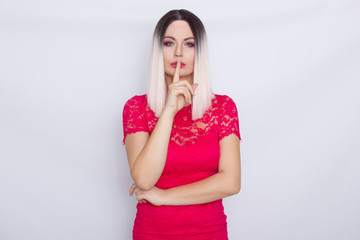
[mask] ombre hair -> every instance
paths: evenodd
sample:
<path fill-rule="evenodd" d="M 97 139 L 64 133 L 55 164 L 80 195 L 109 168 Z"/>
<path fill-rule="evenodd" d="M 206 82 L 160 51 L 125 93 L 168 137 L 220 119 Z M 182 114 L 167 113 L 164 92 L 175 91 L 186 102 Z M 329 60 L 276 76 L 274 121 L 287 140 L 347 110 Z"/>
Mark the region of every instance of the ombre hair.
<path fill-rule="evenodd" d="M 209 76 L 208 49 L 207 38 L 205 29 L 200 19 L 192 13 L 184 9 L 172 10 L 165 14 L 157 23 L 153 36 L 149 68 L 147 101 L 150 108 L 155 114 L 156 117 L 159 117 L 164 107 L 166 101 L 167 87 L 165 80 L 163 52 L 163 42 L 165 33 L 167 28 L 173 21 L 180 20 L 186 21 L 189 25 L 194 36 L 195 44 L 195 57 L 193 79 L 193 83 L 197 83 L 198 87 L 195 89 L 195 93 L 192 100 L 192 121 L 201 118 L 206 111 L 211 105 L 211 100 L 215 97 L 211 89 Z"/>

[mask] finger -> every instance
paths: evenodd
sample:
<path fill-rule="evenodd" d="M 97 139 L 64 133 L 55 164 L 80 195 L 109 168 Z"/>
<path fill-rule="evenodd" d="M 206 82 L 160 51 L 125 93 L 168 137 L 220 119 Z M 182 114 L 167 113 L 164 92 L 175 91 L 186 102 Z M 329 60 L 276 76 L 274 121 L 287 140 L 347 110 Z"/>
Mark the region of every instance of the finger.
<path fill-rule="evenodd" d="M 135 194 L 137 200 L 140 202 L 141 199 L 140 194 Z"/>
<path fill-rule="evenodd" d="M 181 87 L 177 88 L 177 89 L 175 93 L 176 96 L 182 95 L 184 96 L 186 101 L 189 103 L 191 103 L 191 95 L 189 90 L 187 89 L 189 88 L 184 87 Z"/>
<path fill-rule="evenodd" d="M 144 196 L 142 194 L 138 194 L 140 195 L 137 195 L 137 200 L 140 202 L 144 200 Z"/>
<path fill-rule="evenodd" d="M 177 81 L 176 85 L 185 86 L 188 88 L 192 95 L 194 95 L 194 89 L 187 80 L 182 80 L 178 82 Z"/>
<path fill-rule="evenodd" d="M 177 58 L 177 63 L 174 75 L 173 82 L 178 82 L 179 80 L 179 76 L 181 61 L 180 62 L 179 58 Z"/>
<path fill-rule="evenodd" d="M 134 190 L 136 186 L 135 184 L 132 184 L 129 191 L 131 197 L 133 194 Z"/>
<path fill-rule="evenodd" d="M 138 195 L 139 195 L 140 192 L 141 194 L 141 189 L 137 187 L 134 189 L 135 194 Z"/>

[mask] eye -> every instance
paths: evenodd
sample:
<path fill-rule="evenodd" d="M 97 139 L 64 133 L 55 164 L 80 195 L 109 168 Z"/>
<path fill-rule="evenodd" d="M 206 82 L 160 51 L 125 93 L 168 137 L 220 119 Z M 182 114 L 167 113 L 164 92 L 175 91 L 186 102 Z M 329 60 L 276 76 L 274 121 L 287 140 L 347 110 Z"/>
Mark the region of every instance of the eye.
<path fill-rule="evenodd" d="M 196 45 L 194 43 L 190 42 L 189 42 L 185 44 L 189 47 L 194 47 Z"/>
<path fill-rule="evenodd" d="M 164 46 L 172 46 L 173 44 L 173 42 L 169 41 L 164 41 Z"/>

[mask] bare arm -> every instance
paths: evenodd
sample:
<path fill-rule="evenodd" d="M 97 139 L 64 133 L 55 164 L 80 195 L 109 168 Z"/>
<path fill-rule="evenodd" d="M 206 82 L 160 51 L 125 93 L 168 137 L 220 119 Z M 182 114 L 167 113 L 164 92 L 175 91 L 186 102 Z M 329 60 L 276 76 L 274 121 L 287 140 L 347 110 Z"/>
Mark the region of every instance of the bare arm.
<path fill-rule="evenodd" d="M 125 141 L 126 151 L 131 175 L 137 186 L 145 190 L 147 190 L 154 186 L 162 173 L 166 160 L 167 152 L 173 120 L 170 114 L 162 113 L 150 137 L 147 132 L 139 132 L 126 136 Z"/>
<path fill-rule="evenodd" d="M 232 134 L 220 140 L 220 149 L 219 172 L 203 180 L 189 184 L 176 187 L 165 190 L 162 190 L 154 187 L 148 191 L 144 191 L 133 185 L 130 191 L 131 196 L 135 192 L 139 201 L 147 200 L 148 201 L 155 205 L 186 205 L 206 203 L 211 202 L 238 193 L 241 187 L 241 164 L 239 139 L 236 135 Z"/>
<path fill-rule="evenodd" d="M 166 160 L 169 141 L 173 122 L 175 114 L 185 105 L 185 100 L 191 104 L 191 97 L 196 86 L 192 86 L 185 80 L 179 82 L 180 61 L 178 61 L 174 76 L 173 83 L 169 85 L 167 98 L 165 106 L 150 137 L 148 133 L 144 132 L 139 132 L 127 135 L 125 141 L 126 151 L 130 169 L 131 176 L 135 182 L 135 185 L 144 190 L 149 190 L 154 186 L 160 177 L 164 168 Z"/>

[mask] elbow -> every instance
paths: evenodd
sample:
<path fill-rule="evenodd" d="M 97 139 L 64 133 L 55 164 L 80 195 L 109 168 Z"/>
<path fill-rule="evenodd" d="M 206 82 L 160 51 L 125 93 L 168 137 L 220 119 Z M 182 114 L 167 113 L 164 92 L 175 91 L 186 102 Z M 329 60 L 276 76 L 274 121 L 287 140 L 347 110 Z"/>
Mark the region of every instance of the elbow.
<path fill-rule="evenodd" d="M 234 193 L 232 194 L 238 194 L 239 193 L 241 188 L 241 184 L 238 184 L 234 189 Z"/>
<path fill-rule="evenodd" d="M 151 189 L 156 184 L 152 184 L 149 180 L 147 180 L 140 176 L 138 176 L 132 172 L 131 171 L 131 176 L 134 181 L 135 185 L 139 188 L 146 191 Z"/>
<path fill-rule="evenodd" d="M 154 187 L 154 185 L 146 183 L 147 182 L 135 181 L 136 186 L 140 188 L 142 190 L 147 191 Z"/>
<path fill-rule="evenodd" d="M 230 195 L 234 195 L 239 193 L 241 188 L 241 184 L 240 182 L 236 182 L 230 185 L 231 187 L 229 190 Z"/>
<path fill-rule="evenodd" d="M 240 192 L 241 186 L 241 176 L 239 175 L 233 180 L 235 180 L 233 186 L 234 186 L 233 189 L 233 194 L 238 194 Z"/>
<path fill-rule="evenodd" d="M 224 180 L 226 181 L 224 182 L 223 182 L 222 186 L 228 186 L 225 188 L 223 188 L 224 192 L 225 195 L 228 196 L 234 195 L 239 193 L 240 192 L 241 184 L 241 179 L 242 178 L 231 175 L 228 175 L 230 176 L 226 176 Z"/>

